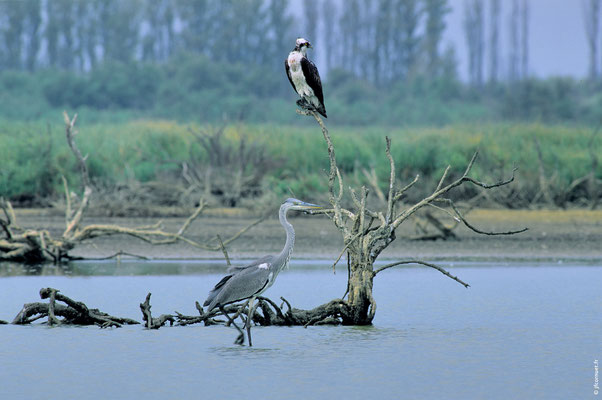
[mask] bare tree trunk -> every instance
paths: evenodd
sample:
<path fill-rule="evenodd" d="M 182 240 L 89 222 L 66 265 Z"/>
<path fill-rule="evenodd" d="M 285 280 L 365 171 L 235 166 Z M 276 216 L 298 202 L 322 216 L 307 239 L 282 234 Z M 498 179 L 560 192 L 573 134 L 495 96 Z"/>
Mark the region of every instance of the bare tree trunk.
<path fill-rule="evenodd" d="M 528 0 L 523 0 L 521 10 L 521 74 L 521 79 L 527 79 L 528 77 L 529 48 L 529 11 Z"/>
<path fill-rule="evenodd" d="M 519 78 L 519 13 L 519 7 L 518 0 L 513 0 L 512 5 L 512 9 L 509 20 L 510 40 L 509 70 L 509 78 L 511 82 L 517 81 Z"/>
<path fill-rule="evenodd" d="M 599 49 L 598 45 L 599 41 L 600 11 L 602 0 L 589 0 L 583 3 L 583 7 L 586 33 L 589 51 L 589 78 L 595 80 L 598 76 L 598 53 Z"/>
<path fill-rule="evenodd" d="M 484 47 L 484 22 L 483 5 L 482 0 L 473 0 L 465 5 L 465 15 L 464 26 L 467 43 L 469 50 L 469 72 L 471 83 L 476 86 L 481 86 L 483 82 L 483 69 Z"/>
<path fill-rule="evenodd" d="M 500 8 L 500 0 L 491 0 L 490 5 L 490 24 L 489 59 L 489 83 L 496 83 L 498 79 L 499 49 L 499 30 Z"/>
<path fill-rule="evenodd" d="M 344 325 L 367 325 L 371 324 L 374 317 L 376 307 L 374 302 L 372 293 L 374 273 L 373 272 L 373 263 L 360 252 L 351 247 L 348 253 L 349 261 L 348 294 L 347 303 L 349 307 L 348 313 L 344 314 L 342 319 Z"/>

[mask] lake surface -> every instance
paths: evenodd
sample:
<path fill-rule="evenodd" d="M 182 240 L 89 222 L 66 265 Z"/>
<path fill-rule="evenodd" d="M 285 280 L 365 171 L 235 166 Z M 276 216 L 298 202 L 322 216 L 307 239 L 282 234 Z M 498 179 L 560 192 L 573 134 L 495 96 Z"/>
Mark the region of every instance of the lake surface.
<path fill-rule="evenodd" d="M 234 346 L 235 330 L 221 326 L 164 327 L 150 332 L 139 325 L 106 330 L 95 327 L 61 327 L 0 325 L 0 395 L 7 399 L 69 398 L 78 399 L 164 398 L 271 399 L 343 398 L 348 399 L 452 398 L 523 399 L 594 399 L 594 360 L 602 358 L 602 265 L 457 264 L 442 264 L 472 286 L 468 290 L 433 269 L 412 267 L 386 270 L 376 278 L 374 288 L 377 311 L 373 327 L 254 327 L 253 333 L 254 348 Z M 55 287 L 67 296 L 114 315 L 142 320 L 139 305 L 150 290 L 153 315 L 177 311 L 195 316 L 194 300 L 202 301 L 221 275 L 216 263 L 175 261 L 167 262 L 78 263 L 68 268 L 48 267 L 41 270 L 12 264 L 0 264 L 0 319 L 11 321 L 25 303 L 39 301 L 38 292 L 41 287 Z M 279 276 L 276 284 L 264 294 L 276 301 L 282 295 L 296 307 L 310 308 L 342 295 L 346 284 L 345 269 L 333 275 L 327 262 L 297 262 Z"/>

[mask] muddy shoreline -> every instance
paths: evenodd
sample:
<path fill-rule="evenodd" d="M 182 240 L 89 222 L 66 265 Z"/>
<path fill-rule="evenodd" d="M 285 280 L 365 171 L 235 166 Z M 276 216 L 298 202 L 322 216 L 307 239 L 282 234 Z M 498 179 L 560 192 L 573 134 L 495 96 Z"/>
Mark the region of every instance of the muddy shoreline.
<path fill-rule="evenodd" d="M 591 211 L 587 210 L 499 210 L 479 209 L 471 212 L 468 218 L 472 224 L 486 231 L 504 231 L 528 227 L 529 231 L 513 236 L 487 236 L 479 235 L 462 226 L 455 229 L 458 240 L 417 241 L 408 239 L 416 234 L 414 222 L 409 221 L 398 230 L 397 238 L 378 260 L 413 259 L 448 261 L 495 261 L 530 260 L 558 262 L 564 261 L 602 263 L 602 210 Z M 153 246 L 131 237 L 119 235 L 95 239 L 83 244 L 72 251 L 72 255 L 90 258 L 107 257 L 119 251 L 140 255 L 154 259 L 223 259 L 222 253 L 202 250 L 184 244 Z M 335 260 L 343 246 L 341 236 L 325 216 L 292 216 L 290 219 L 296 230 L 296 243 L 293 259 Z M 229 245 L 228 251 L 232 259 L 248 259 L 279 252 L 284 242 L 284 234 L 276 217 L 263 222 Z M 227 217 L 215 210 L 206 213 L 193 223 L 188 232 L 188 236 L 200 241 L 212 240 L 217 233 L 223 238 L 229 237 L 256 219 L 247 213 L 236 213 Z M 16 209 L 18 224 L 24 228 L 47 228 L 54 234 L 59 234 L 65 225 L 64 219 L 54 211 L 41 209 Z M 132 227 L 151 224 L 161 220 L 166 230 L 177 231 L 185 219 L 179 217 L 157 218 L 101 218 L 87 217 L 83 225 L 95 223 L 114 224 Z"/>

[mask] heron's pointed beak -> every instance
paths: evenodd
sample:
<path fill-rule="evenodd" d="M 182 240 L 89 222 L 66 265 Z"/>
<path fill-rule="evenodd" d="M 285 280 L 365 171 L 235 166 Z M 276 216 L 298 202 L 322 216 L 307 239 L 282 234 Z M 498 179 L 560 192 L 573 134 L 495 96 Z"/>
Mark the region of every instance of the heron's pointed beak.
<path fill-rule="evenodd" d="M 323 209 L 324 207 L 315 204 L 304 202 L 300 202 L 296 207 L 297 210 L 307 213 L 311 214 L 313 211 Z"/>
<path fill-rule="evenodd" d="M 323 207 L 319 205 L 314 204 L 305 202 L 301 203 L 303 204 L 299 204 L 303 207 L 306 207 L 310 209 L 322 209 Z"/>

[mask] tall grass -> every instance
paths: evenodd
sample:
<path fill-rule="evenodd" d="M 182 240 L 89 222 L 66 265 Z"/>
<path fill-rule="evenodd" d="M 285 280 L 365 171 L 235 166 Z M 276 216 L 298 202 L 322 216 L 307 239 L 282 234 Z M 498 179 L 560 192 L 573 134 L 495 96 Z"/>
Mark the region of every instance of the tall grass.
<path fill-rule="evenodd" d="M 588 146 L 592 133 L 589 127 L 535 124 L 508 124 L 456 125 L 433 128 L 389 128 L 385 127 L 347 128 L 332 127 L 331 133 L 340 167 L 349 185 L 366 183 L 361 170 L 374 168 L 380 180 L 381 188 L 385 190 L 389 165 L 384 153 L 385 135 L 392 138 L 392 155 L 396 161 L 398 178 L 405 183 L 420 173 L 425 192 L 431 189 L 447 165 L 459 174 L 475 151 L 479 150 L 479 160 L 473 171 L 475 177 L 486 180 L 495 180 L 509 175 L 514 165 L 519 166 L 518 179 L 525 185 L 537 186 L 539 164 L 533 137 L 539 139 L 547 175 L 559 184 L 566 185 L 591 171 L 590 150 Z M 94 123 L 81 118 L 78 123 L 80 133 L 76 138 L 83 153 L 87 154 L 91 177 L 96 181 L 110 184 L 164 180 L 172 182 L 181 176 L 181 164 L 191 157 L 208 158 L 186 125 L 164 120 L 138 120 L 114 123 Z M 48 124 L 41 121 L 31 122 L 0 121 L 0 195 L 13 199 L 48 198 L 62 194 L 61 174 L 65 176 L 73 187 L 78 184 L 79 178 L 74 161 L 65 142 L 61 117 L 57 117 Z M 247 140 L 264 146 L 272 157 L 284 161 L 265 179 L 266 190 L 284 197 L 291 192 L 300 197 L 314 198 L 326 190 L 327 153 L 320 130 L 306 121 L 297 125 L 232 124 L 225 129 L 225 139 L 235 143 L 244 135 Z M 592 152 L 602 155 L 602 136 L 593 143 Z M 194 125 L 192 129 L 207 129 L 211 127 Z M 597 176 L 602 176 L 599 165 Z"/>

